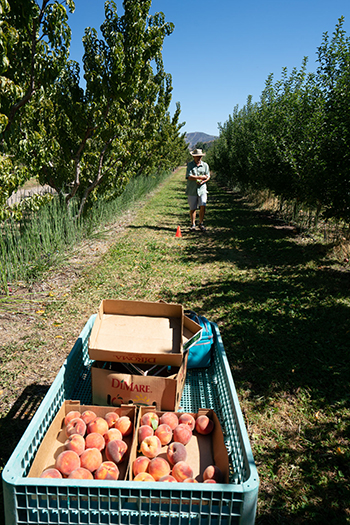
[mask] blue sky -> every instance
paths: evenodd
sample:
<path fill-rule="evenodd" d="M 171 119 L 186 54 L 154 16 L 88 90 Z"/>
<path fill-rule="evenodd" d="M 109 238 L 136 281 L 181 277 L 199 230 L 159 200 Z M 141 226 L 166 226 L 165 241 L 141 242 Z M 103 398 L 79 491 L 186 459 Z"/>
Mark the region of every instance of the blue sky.
<path fill-rule="evenodd" d="M 188 132 L 200 131 L 212 135 L 219 135 L 218 123 L 225 123 L 237 104 L 241 109 L 246 103 L 248 95 L 252 95 L 254 102 L 258 102 L 268 76 L 272 72 L 276 80 L 280 78 L 284 66 L 291 72 L 294 67 L 300 68 L 304 55 L 309 57 L 309 71 L 317 71 L 316 57 L 317 49 L 321 44 L 324 31 L 332 34 L 340 17 L 345 16 L 344 28 L 350 37 L 350 0 L 244 0 L 153 0 L 150 13 L 161 11 L 165 14 L 166 20 L 174 23 L 175 29 L 172 35 L 166 38 L 163 50 L 164 69 L 173 76 L 173 99 L 169 112 L 174 113 L 176 101 L 181 103 L 181 121 L 186 123 L 182 130 Z M 94 27 L 97 31 L 104 19 L 104 0 L 75 0 L 76 9 L 69 22 L 72 31 L 71 58 L 81 63 L 83 51 L 81 40 L 86 27 Z M 116 0 L 121 15 L 122 1 Z"/>

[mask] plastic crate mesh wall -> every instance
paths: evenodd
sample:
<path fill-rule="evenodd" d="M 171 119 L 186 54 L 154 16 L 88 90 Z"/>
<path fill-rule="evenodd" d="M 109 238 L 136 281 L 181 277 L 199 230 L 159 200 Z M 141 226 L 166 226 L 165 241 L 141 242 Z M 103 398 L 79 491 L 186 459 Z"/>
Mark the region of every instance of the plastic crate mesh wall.
<path fill-rule="evenodd" d="M 209 369 L 192 370 L 188 372 L 180 410 L 194 412 L 201 408 L 210 408 L 215 411 L 221 423 L 230 460 L 230 483 L 224 491 L 212 485 L 206 490 L 185 487 L 162 490 L 149 483 L 124 482 L 123 488 L 115 488 L 111 482 L 98 482 L 92 487 L 83 481 L 58 486 L 54 479 L 41 482 L 36 479 L 25 478 L 43 437 L 61 405 L 65 399 L 78 399 L 84 404 L 91 404 L 91 392 L 90 369 L 92 361 L 88 358 L 88 340 L 94 321 L 94 315 L 88 322 L 43 402 L 42 418 L 34 435 L 23 444 L 26 449 L 21 458 L 20 465 L 16 464 L 17 472 L 12 478 L 20 482 L 11 484 L 4 483 L 4 495 L 11 503 L 7 502 L 6 525 L 43 524 L 152 524 L 253 525 L 254 521 L 244 518 L 247 494 L 242 485 L 247 479 L 248 473 L 233 401 L 231 395 L 221 349 L 216 348 L 213 363 Z M 256 507 L 257 486 L 250 497 L 250 506 Z M 12 463 L 8 469 L 15 471 Z"/>

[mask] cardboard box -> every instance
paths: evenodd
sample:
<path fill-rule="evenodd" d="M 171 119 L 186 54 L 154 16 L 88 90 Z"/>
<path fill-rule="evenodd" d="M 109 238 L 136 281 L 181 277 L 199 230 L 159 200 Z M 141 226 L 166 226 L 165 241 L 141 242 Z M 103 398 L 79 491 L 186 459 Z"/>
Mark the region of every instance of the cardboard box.
<path fill-rule="evenodd" d="M 196 482 L 203 482 L 203 473 L 207 466 L 211 465 L 215 465 L 220 468 L 224 478 L 224 483 L 229 483 L 229 460 L 221 426 L 218 417 L 212 409 L 200 409 L 197 414 L 191 413 L 195 419 L 200 415 L 206 415 L 214 421 L 214 430 L 209 435 L 200 435 L 194 430 L 191 438 L 189 442 L 186 446 L 187 454 L 187 462 L 192 468 Z M 130 454 L 128 479 L 133 480 L 132 464 L 139 454 L 138 451 L 138 444 L 137 435 L 143 413 L 154 411 L 154 407 L 141 407 L 138 414 L 135 439 Z M 168 445 L 164 445 L 159 456 L 166 459 L 166 452 Z M 155 411 L 160 418 L 164 411 Z M 182 414 L 177 412 L 178 417 Z"/>
<path fill-rule="evenodd" d="M 166 367 L 158 366 L 157 375 L 153 375 L 129 374 L 127 365 L 120 363 L 113 363 L 93 362 L 91 369 L 92 393 L 93 403 L 97 405 L 107 405 L 118 406 L 131 403 L 138 405 L 149 406 L 153 405 L 155 409 L 167 411 L 177 411 L 179 407 L 184 387 L 186 375 L 188 354 L 186 353 L 183 361 L 181 367 Z"/>
<path fill-rule="evenodd" d="M 106 407 L 91 405 L 81 405 L 79 401 L 70 401 L 64 402 L 49 428 L 42 441 L 29 472 L 27 477 L 35 478 L 39 478 L 42 472 L 48 468 L 54 467 L 57 456 L 65 449 L 64 444 L 67 438 L 64 426 L 64 418 L 72 409 L 82 413 L 86 410 L 91 410 L 95 412 L 97 416 L 102 416 L 111 411 L 111 406 Z M 121 416 L 129 416 L 134 425 L 133 433 L 129 436 L 125 436 L 124 440 L 128 446 L 128 457 L 122 462 L 117 465 L 120 471 L 119 480 L 125 480 L 128 469 L 129 457 L 135 435 L 135 427 L 137 422 L 136 417 L 136 406 L 129 406 L 127 407 L 113 408 L 112 410 L 116 412 Z M 103 460 L 106 460 L 104 453 L 102 451 Z"/>
<path fill-rule="evenodd" d="M 89 355 L 92 360 L 108 362 L 122 362 L 152 365 L 153 364 L 160 364 L 180 367 L 183 359 L 183 353 L 201 337 L 201 327 L 184 316 L 182 305 L 159 302 L 127 301 L 119 300 L 102 300 L 89 340 Z M 184 331 L 185 323 L 188 328 L 187 335 L 192 333 L 192 338 L 185 337 L 184 343 Z"/>

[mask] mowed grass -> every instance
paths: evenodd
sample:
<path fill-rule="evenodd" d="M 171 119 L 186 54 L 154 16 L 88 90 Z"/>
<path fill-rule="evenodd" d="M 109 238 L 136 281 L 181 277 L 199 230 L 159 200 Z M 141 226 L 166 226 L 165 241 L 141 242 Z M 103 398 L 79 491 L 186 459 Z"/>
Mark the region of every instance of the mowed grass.
<path fill-rule="evenodd" d="M 188 233 L 189 217 L 185 192 L 185 174 L 183 168 L 173 174 L 138 212 L 136 219 L 96 265 L 88 267 L 67 298 L 47 305 L 46 316 L 54 318 L 58 312 L 63 323 L 76 319 L 84 319 L 96 312 L 101 299 L 110 298 L 176 302 L 205 316 L 219 326 L 243 412 L 260 478 L 257 525 L 328 524 L 340 525 L 350 522 L 350 495 L 349 482 L 350 466 L 349 345 L 350 327 L 349 272 L 332 255 L 332 247 L 295 234 L 252 206 L 239 195 L 218 187 L 211 181 L 206 223 L 209 233 Z M 182 238 L 174 236 L 179 225 L 182 233 Z"/>

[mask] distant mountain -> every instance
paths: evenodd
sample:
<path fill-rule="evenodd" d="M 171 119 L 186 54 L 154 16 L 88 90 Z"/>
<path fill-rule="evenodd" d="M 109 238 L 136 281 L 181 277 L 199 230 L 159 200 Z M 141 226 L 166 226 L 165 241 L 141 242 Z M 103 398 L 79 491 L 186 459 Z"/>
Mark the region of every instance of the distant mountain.
<path fill-rule="evenodd" d="M 211 142 L 217 139 L 219 137 L 210 135 L 202 132 L 193 132 L 191 133 L 186 133 L 185 139 L 189 146 L 189 149 L 192 150 L 198 142 L 201 142 L 206 143 Z"/>

